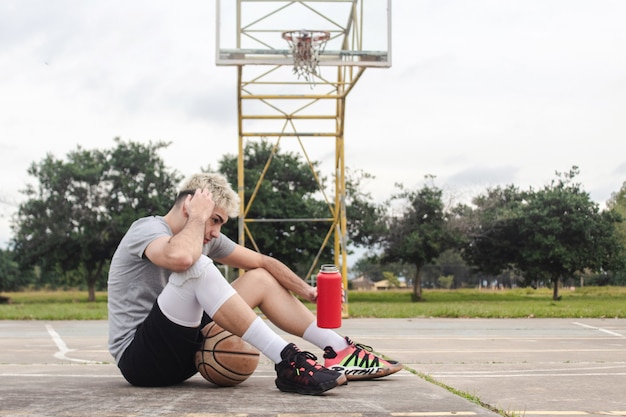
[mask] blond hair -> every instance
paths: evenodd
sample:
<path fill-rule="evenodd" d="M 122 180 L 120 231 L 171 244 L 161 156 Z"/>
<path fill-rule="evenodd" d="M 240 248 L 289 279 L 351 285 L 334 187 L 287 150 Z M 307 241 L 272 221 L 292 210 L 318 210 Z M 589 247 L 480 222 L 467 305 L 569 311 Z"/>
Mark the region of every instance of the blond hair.
<path fill-rule="evenodd" d="M 183 194 L 188 194 L 193 192 L 197 189 L 206 189 L 212 193 L 212 197 L 217 207 L 224 210 L 230 217 L 237 217 L 239 213 L 239 206 L 240 202 L 238 194 L 232 189 L 225 176 L 217 173 L 199 173 L 193 175 L 183 182 L 179 189 L 179 198 Z"/>

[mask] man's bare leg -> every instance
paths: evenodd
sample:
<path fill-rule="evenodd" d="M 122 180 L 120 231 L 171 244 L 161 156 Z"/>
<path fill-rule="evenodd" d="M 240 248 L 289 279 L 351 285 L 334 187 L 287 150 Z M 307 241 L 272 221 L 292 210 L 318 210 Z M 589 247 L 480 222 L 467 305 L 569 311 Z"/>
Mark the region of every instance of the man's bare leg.
<path fill-rule="evenodd" d="M 231 284 L 237 292 L 252 308 L 259 307 L 269 320 L 282 330 L 294 335 L 302 337 L 307 328 L 316 320 L 315 315 L 301 302 L 295 297 L 264 269 L 249 270 Z"/>

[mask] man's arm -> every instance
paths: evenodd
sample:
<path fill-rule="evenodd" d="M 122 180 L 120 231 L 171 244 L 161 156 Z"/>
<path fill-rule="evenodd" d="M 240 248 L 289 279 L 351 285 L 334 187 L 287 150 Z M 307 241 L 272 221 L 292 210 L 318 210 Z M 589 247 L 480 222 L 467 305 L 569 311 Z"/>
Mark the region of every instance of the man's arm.
<path fill-rule="evenodd" d="M 314 302 L 317 297 L 317 289 L 309 285 L 284 264 L 280 261 L 269 256 L 261 254 L 257 252 L 240 245 L 237 245 L 231 254 L 221 259 L 214 259 L 218 262 L 232 267 L 247 270 L 258 268 L 262 268 L 268 271 L 282 286 L 308 301 Z"/>
<path fill-rule="evenodd" d="M 148 244 L 144 253 L 151 262 L 160 267 L 176 272 L 182 272 L 191 267 L 199 258 L 202 253 L 206 222 L 214 207 L 211 193 L 205 190 L 196 190 L 194 196 L 187 196 L 182 207 L 173 209 L 168 215 L 171 219 L 170 227 L 180 221 L 185 222 L 177 233 L 173 227 L 174 236 L 164 236 L 156 239 Z M 181 210 L 178 214 L 175 210 Z"/>

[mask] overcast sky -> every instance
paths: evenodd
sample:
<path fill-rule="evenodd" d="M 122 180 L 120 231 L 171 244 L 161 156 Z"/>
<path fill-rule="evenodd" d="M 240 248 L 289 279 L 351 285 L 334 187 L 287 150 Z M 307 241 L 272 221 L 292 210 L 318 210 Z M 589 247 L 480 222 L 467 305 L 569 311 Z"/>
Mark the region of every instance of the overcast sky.
<path fill-rule="evenodd" d="M 346 165 L 375 175 L 364 187 L 380 202 L 390 196 L 397 181 L 409 187 L 421 187 L 425 174 L 436 175 L 436 184 L 458 199 L 467 199 L 490 186 L 514 184 L 523 189 L 543 186 L 576 164 L 580 169 L 579 182 L 601 206 L 626 179 L 626 0 L 393 0 L 393 66 L 388 69 L 368 69 L 348 97 L 346 123 Z M 167 165 L 186 176 L 216 162 L 224 153 L 237 153 L 236 68 L 214 66 L 215 18 L 214 1 L 97 0 L 1 0 L 0 13 L 0 248 L 11 236 L 9 221 L 24 196 L 19 192 L 30 179 L 26 173 L 28 166 L 51 152 L 60 159 L 79 144 L 85 148 L 112 148 L 114 137 L 141 142 L 162 140 L 174 142 L 162 155 Z"/>

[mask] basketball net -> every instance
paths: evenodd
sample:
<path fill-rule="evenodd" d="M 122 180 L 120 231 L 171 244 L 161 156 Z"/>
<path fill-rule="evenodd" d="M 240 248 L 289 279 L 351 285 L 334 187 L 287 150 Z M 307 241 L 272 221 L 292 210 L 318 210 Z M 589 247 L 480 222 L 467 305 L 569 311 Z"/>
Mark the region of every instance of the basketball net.
<path fill-rule="evenodd" d="M 283 32 L 282 37 L 288 42 L 293 58 L 293 71 L 299 78 L 302 77 L 309 83 L 314 83 L 314 76 L 318 75 L 319 60 L 320 52 L 323 51 L 326 44 L 330 37 L 330 33 L 325 31 L 316 31 L 299 30 Z"/>

